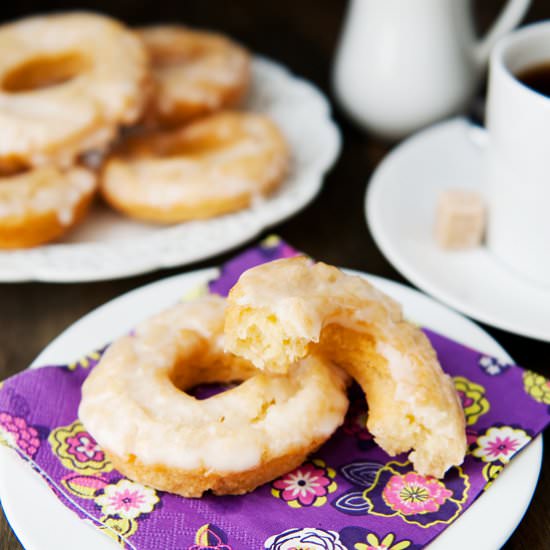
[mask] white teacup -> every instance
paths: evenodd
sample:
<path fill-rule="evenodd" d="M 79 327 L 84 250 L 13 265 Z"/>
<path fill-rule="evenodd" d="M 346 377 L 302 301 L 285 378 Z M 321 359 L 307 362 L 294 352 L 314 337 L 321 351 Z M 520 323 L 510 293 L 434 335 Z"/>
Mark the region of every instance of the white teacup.
<path fill-rule="evenodd" d="M 528 87 L 518 80 L 517 75 L 534 66 L 550 64 L 550 21 L 528 26 L 512 33 L 500 41 L 493 50 L 490 61 L 489 86 L 486 124 L 489 138 L 487 155 L 488 247 L 495 256 L 512 269 L 533 281 L 550 285 L 550 98 Z"/>

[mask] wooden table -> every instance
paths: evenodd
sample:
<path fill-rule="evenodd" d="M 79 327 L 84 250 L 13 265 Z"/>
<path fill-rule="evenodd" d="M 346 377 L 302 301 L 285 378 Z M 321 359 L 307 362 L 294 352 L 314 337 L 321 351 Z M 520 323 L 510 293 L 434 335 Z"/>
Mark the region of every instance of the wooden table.
<path fill-rule="evenodd" d="M 255 51 L 279 60 L 297 73 L 316 83 L 331 98 L 330 67 L 345 5 L 341 0 L 280 0 L 276 2 L 201 0 L 186 2 L 133 2 L 129 0 L 112 0 L 103 2 L 88 2 L 87 6 L 111 13 L 133 24 L 142 24 L 154 21 L 182 21 L 192 25 L 220 29 L 234 36 Z M 358 130 L 336 109 L 335 117 L 343 132 L 344 146 L 340 159 L 328 177 L 322 194 L 301 214 L 277 227 L 276 232 L 299 249 L 329 263 L 365 271 L 406 283 L 380 253 L 366 227 L 363 212 L 363 199 L 366 183 L 373 170 L 390 148 Z M 21 371 L 60 332 L 83 315 L 122 293 L 163 277 L 206 266 L 217 265 L 231 255 L 227 254 L 196 265 L 113 281 L 82 284 L 52 284 L 36 283 L 0 285 L 0 379 Z M 550 548 L 550 461 L 546 453 L 537 489 L 525 517 L 504 548 L 509 550 Z M 518 363 L 546 375 L 550 376 L 550 345 L 484 326 L 508 351 Z M 43 3 L 22 1 L 3 6 L 2 15 L 6 20 L 45 8 Z M 485 0 L 476 4 L 478 27 L 485 28 L 502 2 L 495 0 Z M 13 550 L 22 548 L 0 513 L 0 550 Z M 531 21 L 550 17 L 550 2 L 535 0 L 527 19 Z M 63 2 L 49 2 L 51 9 L 66 8 Z M 498 529 L 499 525 L 487 525 L 486 529 Z"/>

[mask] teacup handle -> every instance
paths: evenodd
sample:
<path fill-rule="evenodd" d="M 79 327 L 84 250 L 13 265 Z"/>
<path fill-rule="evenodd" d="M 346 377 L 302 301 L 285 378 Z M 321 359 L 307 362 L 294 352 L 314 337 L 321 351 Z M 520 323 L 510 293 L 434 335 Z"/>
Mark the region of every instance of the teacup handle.
<path fill-rule="evenodd" d="M 509 0 L 498 18 L 482 40 L 476 44 L 476 48 L 475 55 L 481 65 L 485 65 L 487 63 L 491 49 L 501 36 L 512 30 L 521 20 L 531 4 L 531 0 Z"/>

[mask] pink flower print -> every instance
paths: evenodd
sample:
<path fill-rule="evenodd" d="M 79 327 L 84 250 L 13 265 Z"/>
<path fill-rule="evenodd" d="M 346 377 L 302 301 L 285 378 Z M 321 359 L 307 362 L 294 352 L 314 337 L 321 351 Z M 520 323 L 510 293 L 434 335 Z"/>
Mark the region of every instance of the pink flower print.
<path fill-rule="evenodd" d="M 508 456 L 516 451 L 519 447 L 520 443 L 516 440 L 507 436 L 508 437 L 502 438 L 496 437 L 494 441 L 489 441 L 485 449 L 488 455 L 494 458 L 498 458 L 499 455 L 504 455 L 505 458 L 508 458 Z"/>
<path fill-rule="evenodd" d="M 4 441 L 9 445 L 17 448 L 30 458 L 35 456 L 40 446 L 40 440 L 37 430 L 33 427 L 28 425 L 25 419 L 20 417 L 16 417 L 6 412 L 0 413 L 0 441 Z"/>
<path fill-rule="evenodd" d="M 110 503 L 115 509 L 118 512 L 123 511 L 122 515 L 126 517 L 130 510 L 138 508 L 143 504 L 145 500 L 144 496 L 135 490 L 133 491 L 127 489 L 117 493 L 111 498 Z"/>
<path fill-rule="evenodd" d="M 474 399 L 466 395 L 463 391 L 459 391 L 457 392 L 461 401 L 463 408 L 466 409 L 474 404 Z"/>
<path fill-rule="evenodd" d="M 447 524 L 453 521 L 461 512 L 468 497 L 470 486 L 469 478 L 460 467 L 453 467 L 450 471 L 446 483 L 429 476 L 423 476 L 413 471 L 409 462 L 390 461 L 377 470 L 375 480 L 361 493 L 361 497 L 366 502 L 360 508 L 370 515 L 389 517 L 398 517 L 406 523 L 417 525 L 424 528 L 440 523 Z"/>
<path fill-rule="evenodd" d="M 148 513 L 152 511 L 155 505 L 159 500 L 155 490 L 130 481 L 126 479 L 122 479 L 116 484 L 105 486 L 103 494 L 95 498 L 95 502 L 102 508 L 102 514 L 109 516 L 117 515 L 121 518 L 130 519 L 134 519 L 144 513 Z"/>
<path fill-rule="evenodd" d="M 382 491 L 382 496 L 387 505 L 395 511 L 399 512 L 405 515 L 422 514 L 438 511 L 440 507 L 453 494 L 441 482 L 434 478 L 421 476 L 413 471 L 404 475 L 393 475 Z"/>
<path fill-rule="evenodd" d="M 307 464 L 290 473 L 274 483 L 275 488 L 282 490 L 282 497 L 284 501 L 298 500 L 302 505 L 307 506 L 312 504 L 316 497 L 323 496 L 327 493 L 326 487 L 330 484 L 330 479 L 324 476 L 324 470 L 318 469 L 309 464 Z"/>
<path fill-rule="evenodd" d="M 60 426 L 51 431 L 48 438 L 52 451 L 59 459 L 64 467 L 70 470 L 86 475 L 109 472 L 114 468 L 94 439 L 86 430 L 80 421 L 76 420 L 71 424 L 67 426 Z"/>
<path fill-rule="evenodd" d="M 482 435 L 477 438 L 477 445 L 472 454 L 485 462 L 490 462 L 499 461 L 504 464 L 509 462 L 513 455 L 529 442 L 531 438 L 524 430 L 515 428 L 508 426 L 491 427 Z"/>
<path fill-rule="evenodd" d="M 71 455 L 75 456 L 78 461 L 83 463 L 91 461 L 95 461 L 99 462 L 104 460 L 104 454 L 94 439 L 87 432 L 81 431 L 72 436 L 67 438 L 66 442 L 68 446 L 67 451 Z"/>
<path fill-rule="evenodd" d="M 320 460 L 313 460 L 315 461 L 305 463 L 301 466 L 278 479 L 272 485 L 272 494 L 288 503 L 291 507 L 312 506 L 321 506 L 327 502 L 326 494 L 333 492 L 336 488 L 336 484 L 333 480 L 335 473 L 331 468 L 327 468 L 324 462 Z"/>

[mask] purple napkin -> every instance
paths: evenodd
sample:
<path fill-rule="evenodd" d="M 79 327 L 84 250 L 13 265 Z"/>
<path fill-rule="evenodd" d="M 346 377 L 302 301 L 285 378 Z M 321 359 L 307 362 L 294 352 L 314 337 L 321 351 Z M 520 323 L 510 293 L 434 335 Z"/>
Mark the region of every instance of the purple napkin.
<path fill-rule="evenodd" d="M 366 407 L 362 393 L 353 387 L 350 408 L 345 423 L 323 448 L 298 468 L 245 496 L 216 497 L 209 494 L 200 499 L 186 499 L 146 487 L 122 477 L 110 464 L 101 450 L 77 418 L 81 384 L 101 356 L 101 351 L 87 355 L 76 363 L 27 371 L 6 380 L 0 388 L 0 438 L 39 471 L 59 499 L 80 517 L 92 522 L 122 546 L 142 550 L 286 550 L 305 547 L 316 550 L 420 549 L 436 537 L 483 493 L 513 456 L 550 422 L 550 383 L 542 376 L 502 362 L 426 330 L 444 368 L 454 379 L 466 414 L 470 449 L 463 466 L 451 469 L 443 481 L 415 474 L 405 456 L 390 457 L 377 447 L 365 427 Z M 211 292 L 226 294 L 241 273 L 252 265 L 297 254 L 291 247 L 273 237 L 222 266 L 218 277 L 208 285 Z"/>

